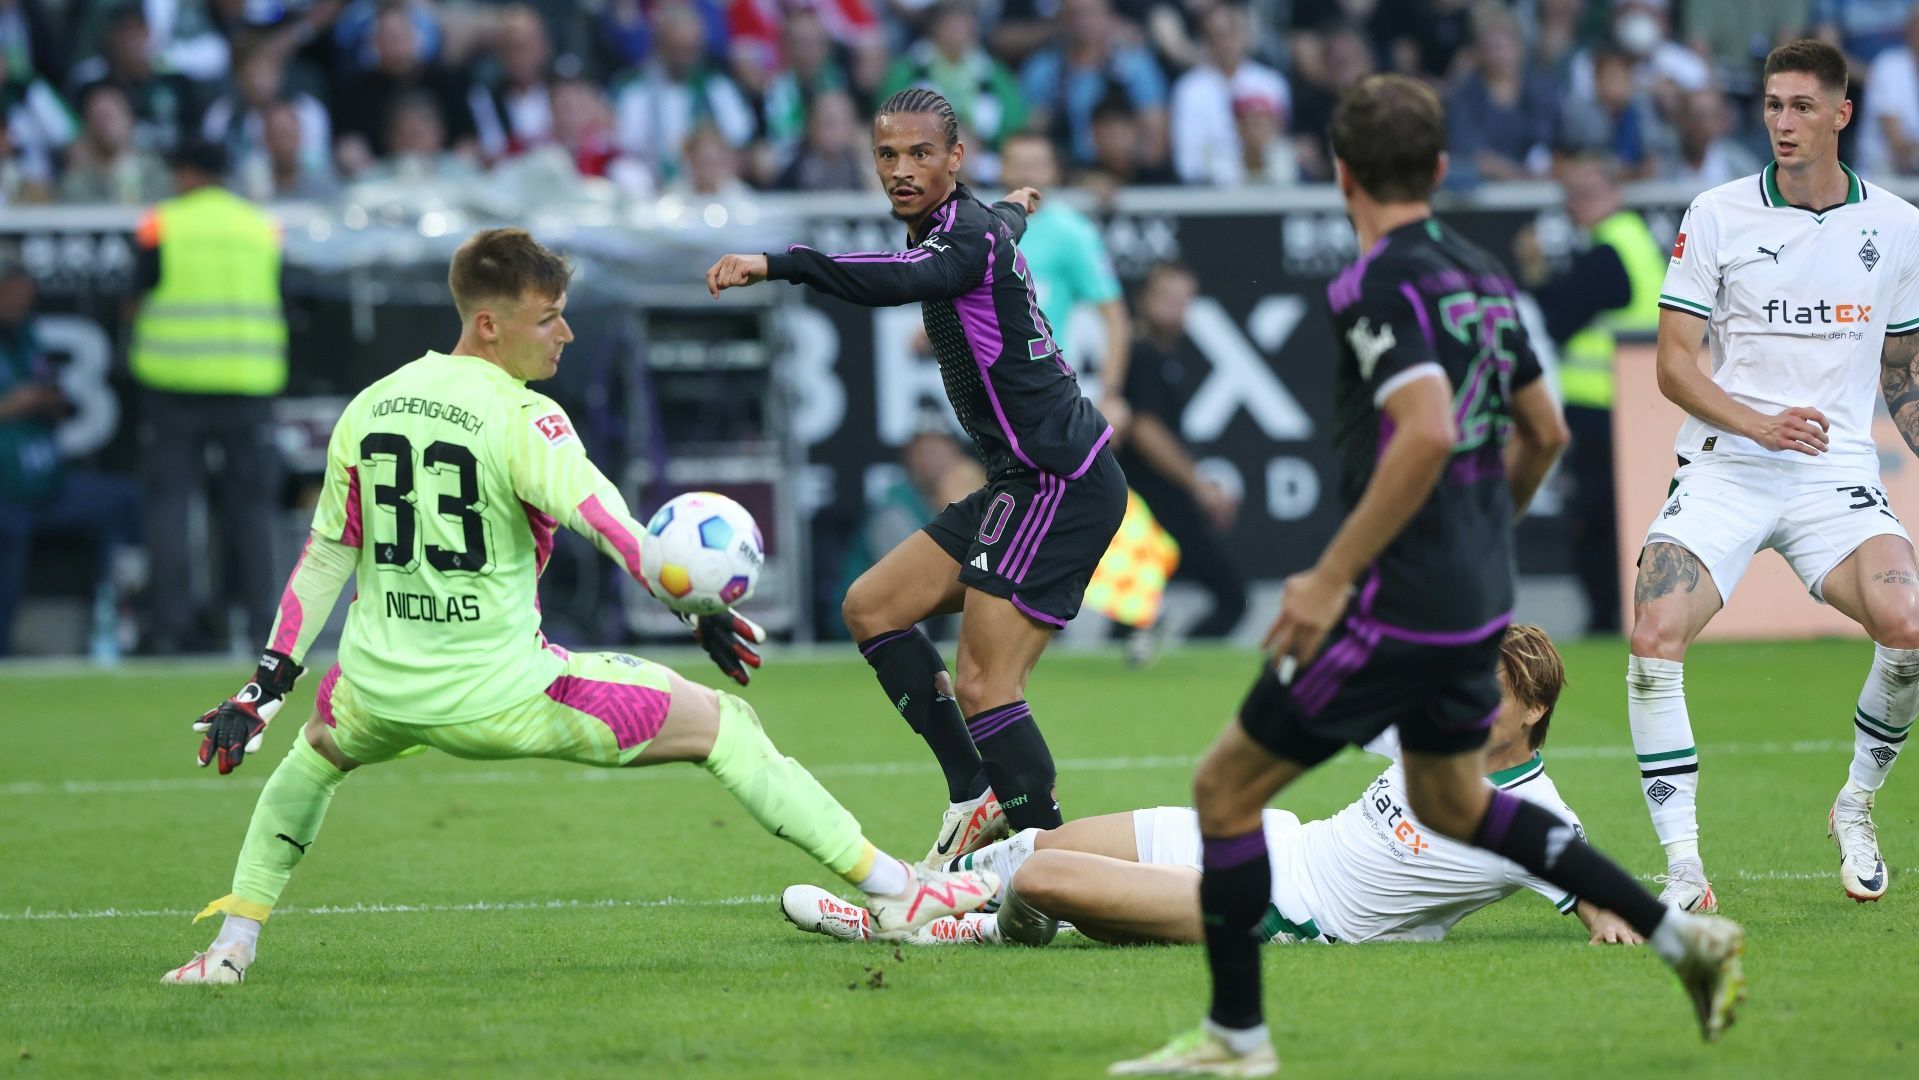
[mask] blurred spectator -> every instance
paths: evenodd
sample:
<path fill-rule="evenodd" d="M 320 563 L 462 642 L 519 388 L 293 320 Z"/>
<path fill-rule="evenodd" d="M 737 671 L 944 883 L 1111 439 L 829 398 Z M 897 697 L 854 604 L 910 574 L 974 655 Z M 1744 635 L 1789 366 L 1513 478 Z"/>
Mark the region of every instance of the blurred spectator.
<path fill-rule="evenodd" d="M 23 81 L 36 77 L 60 77 L 67 72 L 67 54 L 55 24 L 48 12 L 45 0 L 0 0 L 0 62 L 10 66 Z"/>
<path fill-rule="evenodd" d="M 459 151 L 473 139 L 474 127 L 466 77 L 428 64 L 412 10 L 402 2 L 381 5 L 373 23 L 374 66 L 344 83 L 332 104 L 337 140 L 335 150 L 341 169 L 354 175 L 391 151 L 388 138 L 399 98 L 423 94 L 433 105 L 446 141 Z"/>
<path fill-rule="evenodd" d="M 266 159 L 265 112 L 271 107 L 282 104 L 291 109 L 297 118 L 300 155 L 316 166 L 329 160 L 332 141 L 330 120 L 324 106 L 311 95 L 301 92 L 286 93 L 284 51 L 277 45 L 261 41 L 240 52 L 236 60 L 234 88 L 214 101 L 206 110 L 201 125 L 201 138 L 225 146 L 229 159 L 244 168 L 247 162 Z"/>
<path fill-rule="evenodd" d="M 1453 76 L 1456 63 L 1471 38 L 1470 0 L 1380 0 L 1369 22 L 1370 33 L 1384 50 L 1391 71 L 1432 80 L 1448 80 Z"/>
<path fill-rule="evenodd" d="M 1624 165 L 1629 179 L 1644 179 L 1656 174 L 1659 160 L 1676 152 L 1676 137 L 1660 118 L 1649 95 L 1639 89 L 1636 81 L 1638 65 L 1632 55 L 1616 50 L 1601 51 L 1592 62 L 1592 94 L 1574 94 L 1563 117 L 1562 142 L 1575 152 L 1609 153 Z"/>
<path fill-rule="evenodd" d="M 1180 77 L 1173 87 L 1170 123 L 1173 165 L 1183 182 L 1235 187 L 1246 179 L 1247 157 L 1240 135 L 1240 118 L 1247 114 L 1270 117 L 1283 129 L 1283 119 L 1291 110 L 1291 88 L 1277 70 L 1248 59 L 1253 39 L 1249 14 L 1235 3 L 1220 3 L 1208 10 L 1203 22 L 1204 52 L 1199 63 Z"/>
<path fill-rule="evenodd" d="M 246 611 L 248 640 L 266 640 L 279 590 L 273 515 L 280 498 L 280 457 L 273 441 L 271 402 L 286 383 L 286 328 L 281 299 L 281 236 L 279 226 L 254 205 L 218 186 L 226 165 L 220 146 L 194 143 L 177 151 L 171 165 L 179 195 L 160 204 L 139 224 L 136 284 L 144 293 L 128 349 L 131 376 L 144 388 L 142 461 L 149 512 L 145 536 L 152 562 L 150 626 L 154 650 L 163 654 L 209 646 L 225 648 L 227 605 L 238 604 Z M 200 569 L 226 579 L 208 592 L 216 601 L 216 632 L 210 639 L 196 634 L 193 584 L 196 578 L 188 515 L 196 503 L 208 504 L 208 534 L 221 545 L 220 562 Z M 209 476 L 208 449 L 219 448 L 218 483 Z"/>
<path fill-rule="evenodd" d="M 1134 112 L 1140 129 L 1139 154 L 1143 163 L 1156 165 L 1167 159 L 1167 91 L 1164 77 L 1148 49 L 1126 40 L 1107 0 L 1061 0 L 1061 30 L 1058 44 L 1047 46 L 1027 60 L 1021 71 L 1021 82 L 1031 111 L 1028 125 L 1064 142 L 1072 161 L 1082 165 L 1094 162 L 1094 111 L 1110 96 L 1124 96 Z"/>
<path fill-rule="evenodd" d="M 960 123 L 976 137 L 977 143 L 969 144 L 969 154 L 985 151 L 998 152 L 1009 134 L 1025 128 L 1028 108 L 1013 73 L 982 48 L 978 18 L 971 5 L 957 0 L 945 0 L 933 9 L 927 36 L 893 64 L 877 95 L 882 100 L 901 90 L 914 86 L 927 86 L 944 95 L 953 106 Z"/>
<path fill-rule="evenodd" d="M 599 84 L 577 77 L 556 79 L 551 87 L 554 142 L 569 155 L 576 170 L 581 176 L 596 177 L 607 176 L 619 152 L 614 139 L 614 127 L 611 105 Z"/>
<path fill-rule="evenodd" d="M 1650 92 L 1656 101 L 1673 102 L 1677 92 L 1688 92 L 1712 86 L 1712 69 L 1704 58 L 1672 40 L 1667 0 L 1615 0 L 1610 17 L 1610 50 L 1631 60 L 1630 84 L 1635 90 Z M 1608 48 L 1584 50 L 1573 59 L 1568 96 L 1573 99 L 1589 100 L 1598 93 L 1598 59 Z"/>
<path fill-rule="evenodd" d="M 49 84 L 26 69 L 18 79 L 12 77 L 20 61 L 0 50 L 0 205 L 46 201 L 52 194 L 55 155 L 71 144 L 77 129 L 67 106 Z"/>
<path fill-rule="evenodd" d="M 470 177 L 477 174 L 477 168 L 469 159 L 450 150 L 440 108 L 429 94 L 408 92 L 389 105 L 385 135 L 386 156 L 360 174 L 359 178 L 367 181 L 402 180 L 441 180 Z"/>
<path fill-rule="evenodd" d="M 656 29 L 655 22 L 661 7 L 687 5 L 698 16 L 702 29 L 703 49 L 707 57 L 716 61 L 726 56 L 730 35 L 726 14 L 719 0 L 658 0 L 603 0 L 594 35 L 602 70 L 617 71 L 642 64 L 654 53 Z M 778 58 L 775 53 L 764 60 L 770 66 L 777 64 Z"/>
<path fill-rule="evenodd" d="M 1528 67 L 1548 77 L 1556 92 L 1562 92 L 1570 84 L 1573 61 L 1578 50 L 1581 24 L 1587 12 L 1587 0 L 1535 0 L 1531 11 L 1532 23 L 1528 36 L 1530 57 Z"/>
<path fill-rule="evenodd" d="M 0 270 L 0 658 L 11 654 L 11 627 L 27 578 L 29 548 L 36 534 L 55 533 L 87 542 L 94 550 L 96 591 L 113 588 L 109 571 L 116 548 L 131 548 L 139 542 L 141 491 L 129 477 L 66 468 L 53 434 L 56 423 L 71 411 L 35 329 L 35 284 L 25 269 L 11 266 Z M 111 601 L 94 605 L 95 611 L 115 609 Z"/>
<path fill-rule="evenodd" d="M 1234 102 L 1234 122 L 1240 145 L 1242 176 L 1240 183 L 1247 186 L 1293 185 L 1300 179 L 1298 159 L 1292 141 L 1286 138 L 1282 129 L 1283 119 L 1275 105 L 1267 98 L 1252 96 Z"/>
<path fill-rule="evenodd" d="M 1912 0 L 1815 0 L 1812 18 L 1820 37 L 1844 50 L 1855 72 L 1874 62 L 1881 53 L 1904 43 L 1906 19 L 1912 6 Z"/>
<path fill-rule="evenodd" d="M 1147 135 L 1138 114 L 1124 94 L 1115 93 L 1099 104 L 1092 114 L 1093 162 L 1080 172 L 1076 182 L 1094 190 L 1103 204 L 1109 205 L 1119 188 L 1174 184 L 1178 180 L 1168 165 L 1147 163 L 1145 147 Z"/>
<path fill-rule="evenodd" d="M 850 91 L 851 79 L 839 61 L 822 20 L 811 10 L 800 8 L 785 18 L 781 33 L 783 65 L 768 69 L 762 101 L 762 119 L 766 137 L 771 147 L 773 162 L 782 167 L 791 162 L 806 134 L 809 112 L 816 99 L 824 94 Z"/>
<path fill-rule="evenodd" d="M 194 130 L 197 111 L 194 85 L 182 75 L 156 69 L 149 26 L 142 7 L 136 4 L 115 11 L 108 25 L 103 56 L 77 64 L 72 74 L 73 85 L 79 88 L 76 99 L 84 97 L 88 88 L 108 84 L 119 90 L 134 116 L 133 141 L 140 149 L 164 154 L 183 142 Z"/>
<path fill-rule="evenodd" d="M 1855 123 L 1861 128 L 1858 141 L 1861 170 L 1873 178 L 1919 173 L 1919 63 L 1919 6 L 1907 13 L 1904 44 L 1883 50 L 1872 63 L 1867 81 L 1868 88 L 1862 114 Z"/>
<path fill-rule="evenodd" d="M 844 92 L 833 91 L 821 95 L 814 100 L 808 119 L 806 140 L 800 152 L 778 178 L 777 188 L 790 191 L 847 191 L 864 189 L 872 184 L 873 172 L 869 137 L 850 96 Z"/>
<path fill-rule="evenodd" d="M 502 81 L 490 90 L 488 103 L 477 111 L 477 129 L 482 154 L 489 160 L 498 160 L 553 141 L 553 110 L 548 83 L 553 55 L 551 39 L 544 19 L 528 4 L 512 4 L 499 13 L 491 49 L 502 70 Z"/>
<path fill-rule="evenodd" d="M 1676 154 L 1660 157 L 1659 178 L 1682 181 L 1700 191 L 1758 172 L 1762 166 L 1754 154 L 1731 137 L 1732 117 L 1725 96 L 1716 89 L 1693 91 L 1683 97 L 1677 124 L 1678 145 Z"/>
<path fill-rule="evenodd" d="M 146 205 L 164 197 L 169 192 L 169 180 L 163 159 L 153 151 L 136 147 L 134 140 L 135 119 L 125 95 L 113 82 L 96 82 L 81 97 L 82 131 L 69 152 L 68 167 L 57 188 L 62 202 L 114 203 L 125 205 Z"/>
<path fill-rule="evenodd" d="M 1621 620 L 1613 458 L 1614 367 L 1618 333 L 1633 333 L 1649 340 L 1657 331 L 1660 316 L 1659 297 L 1669 259 L 1638 211 L 1627 209 L 1606 161 L 1588 158 L 1571 160 L 1560 172 L 1568 213 L 1579 235 L 1579 251 L 1557 275 L 1547 265 L 1529 227 L 1514 242 L 1514 261 L 1539 304 L 1550 337 L 1560 348 L 1560 389 L 1573 439 L 1567 459 L 1576 491 L 1566 508 L 1575 568 L 1588 602 L 1588 633 L 1618 633 Z"/>
<path fill-rule="evenodd" d="M 46 202 L 51 198 L 50 168 L 43 157 L 37 160 L 22 153 L 12 140 L 9 113 L 0 108 L 0 208 Z"/>
<path fill-rule="evenodd" d="M 1293 145 L 1299 161 L 1301 178 L 1322 181 L 1331 180 L 1332 166 L 1326 148 L 1332 114 L 1341 93 L 1376 70 L 1372 44 L 1355 23 L 1345 23 L 1330 27 L 1317 37 L 1323 42 L 1323 52 L 1310 67 L 1311 77 L 1294 85 Z"/>
<path fill-rule="evenodd" d="M 730 147 L 744 146 L 754 133 L 754 121 L 747 103 L 731 80 L 708 63 L 703 25 L 697 12 L 683 3 L 659 3 L 653 11 L 654 55 L 638 72 L 628 77 L 614 92 L 618 143 L 624 152 L 650 164 L 662 182 L 676 179 L 682 167 L 681 151 L 697 123 L 710 120 Z"/>
<path fill-rule="evenodd" d="M 1232 633 L 1247 609 L 1245 583 L 1222 539 L 1238 513 L 1238 499 L 1198 471 L 1192 451 L 1179 436 L 1181 418 L 1211 366 L 1185 333 L 1186 320 L 1199 285 L 1191 270 L 1179 263 L 1159 262 L 1149 272 L 1137 299 L 1138 332 L 1133 341 L 1125 395 L 1132 412 L 1132 423 L 1119 449 L 1119 459 L 1129 484 L 1181 548 L 1175 579 L 1199 583 L 1212 596 L 1213 608 L 1189 632 L 1196 638 L 1217 638 Z"/>
<path fill-rule="evenodd" d="M 1713 65 L 1719 83 L 1729 92 L 1742 97 L 1755 95 L 1765 55 L 1776 45 L 1805 36 L 1811 25 L 1812 0 L 1739 0 L 1730 4 L 1692 1 L 1681 7 L 1681 36 L 1684 42 Z"/>
<path fill-rule="evenodd" d="M 1527 68 L 1518 21 L 1507 8 L 1484 2 L 1474 11 L 1475 32 L 1469 73 L 1454 89 L 1447 102 L 1450 165 L 1448 183 L 1456 187 L 1471 187 L 1485 181 L 1528 179 L 1543 175 L 1550 164 L 1552 147 L 1556 139 L 1559 105 L 1556 92 L 1548 78 Z"/>
<path fill-rule="evenodd" d="M 1101 387 L 1100 409 L 1121 433 L 1128 424 L 1123 394 L 1131 332 L 1121 288 L 1097 224 L 1062 199 L 1051 198 L 1030 218 L 1019 245 L 1031 271 L 1041 309 L 1059 353 L 1080 370 L 1090 367 L 1070 345 L 1073 315 L 1081 307 L 1095 308 L 1103 324 L 1102 351 L 1096 367 Z M 1045 194 L 1054 193 L 1062 181 L 1055 145 L 1037 133 L 1023 133 L 1008 140 L 1003 157 L 1003 185 L 1011 190 L 1031 186 Z"/>
<path fill-rule="evenodd" d="M 412 31 L 412 48 L 423 63 L 432 64 L 440 58 L 443 43 L 442 29 L 430 0 L 349 0 L 331 25 L 335 56 L 345 65 L 341 74 L 348 77 L 382 68 L 381 19 L 391 13 L 399 13 L 409 24 Z"/>
<path fill-rule="evenodd" d="M 326 200 L 338 193 L 339 183 L 327 155 L 312 155 L 306 142 L 303 117 L 296 103 L 288 99 L 269 103 L 262 112 L 261 148 L 236 162 L 234 171 L 236 191 L 248 198 L 259 202 L 282 201 Z"/>
<path fill-rule="evenodd" d="M 745 195 L 749 190 L 741 178 L 740 153 L 713 124 L 701 122 L 688 136 L 683 149 L 684 168 L 667 189 L 684 197 L 701 200 L 727 200 Z"/>
<path fill-rule="evenodd" d="M 111 41 L 127 9 L 139 9 L 146 27 L 144 48 L 156 67 L 201 83 L 217 83 L 229 74 L 230 38 L 221 25 L 220 8 L 240 6 L 233 0 L 177 0 L 165 2 L 150 0 L 106 0 L 94 3 L 66 4 L 77 15 L 69 20 L 75 32 L 73 53 L 84 57 L 68 75 L 75 87 L 102 77 L 111 52 Z M 225 20 L 238 27 L 240 19 Z"/>

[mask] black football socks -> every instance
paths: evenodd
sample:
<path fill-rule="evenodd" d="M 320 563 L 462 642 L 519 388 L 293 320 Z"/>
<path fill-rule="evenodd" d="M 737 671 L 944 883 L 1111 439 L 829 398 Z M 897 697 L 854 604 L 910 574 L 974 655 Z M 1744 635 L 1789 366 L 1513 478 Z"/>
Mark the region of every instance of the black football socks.
<path fill-rule="evenodd" d="M 977 749 L 955 699 L 938 691 L 936 678 L 948 671 L 938 649 L 918 626 L 873 636 L 858 646 L 871 666 L 890 702 L 933 752 L 945 776 L 951 802 L 967 801 L 983 794 L 988 784 Z"/>

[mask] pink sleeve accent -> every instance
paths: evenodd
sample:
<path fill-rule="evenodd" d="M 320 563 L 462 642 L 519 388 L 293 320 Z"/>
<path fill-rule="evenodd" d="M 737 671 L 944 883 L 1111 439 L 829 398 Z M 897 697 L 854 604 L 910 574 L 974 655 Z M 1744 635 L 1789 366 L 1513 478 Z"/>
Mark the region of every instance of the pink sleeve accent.
<path fill-rule="evenodd" d="M 294 583 L 304 566 L 312 542 L 309 536 L 288 579 L 279 603 L 278 617 L 269 650 L 291 656 L 299 638 L 303 623 L 303 607 L 296 593 Z"/>
<path fill-rule="evenodd" d="M 546 693 L 552 700 L 598 719 L 611 729 L 621 751 L 641 745 L 654 738 L 664 723 L 671 701 L 670 692 L 637 685 L 592 680 L 563 674 L 548 686 Z"/>
<path fill-rule="evenodd" d="M 357 466 L 348 466 L 349 489 L 346 502 L 346 521 L 340 541 L 344 545 L 359 549 L 362 545 L 363 528 L 360 495 L 360 480 Z"/>
<path fill-rule="evenodd" d="M 557 520 L 553 517 L 521 499 L 521 504 L 529 525 L 535 545 L 536 563 L 536 575 L 542 574 L 550 559 L 554 546 Z"/>
<path fill-rule="evenodd" d="M 638 537 L 619 523 L 600 501 L 596 494 L 579 503 L 578 511 L 587 523 L 607 541 L 620 555 L 630 576 L 636 581 L 645 582 L 641 568 L 641 549 Z"/>
<path fill-rule="evenodd" d="M 328 727 L 336 726 L 333 708 L 333 696 L 341 675 L 341 668 L 336 662 L 326 673 L 317 690 L 315 701 L 316 709 L 323 723 Z"/>

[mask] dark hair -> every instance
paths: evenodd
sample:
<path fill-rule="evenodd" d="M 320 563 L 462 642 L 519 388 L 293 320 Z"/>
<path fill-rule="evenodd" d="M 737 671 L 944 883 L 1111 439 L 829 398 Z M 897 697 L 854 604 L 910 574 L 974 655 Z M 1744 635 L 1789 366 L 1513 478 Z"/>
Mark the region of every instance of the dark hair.
<path fill-rule="evenodd" d="M 1446 144 L 1445 108 L 1433 90 L 1417 80 L 1395 73 L 1365 77 L 1340 96 L 1329 128 L 1332 150 L 1363 191 L 1380 202 L 1414 202 L 1429 199 L 1436 182 L 1440 156 Z"/>
<path fill-rule="evenodd" d="M 228 162 L 228 155 L 224 144 L 213 140 L 189 139 L 177 144 L 166 156 L 167 165 L 173 170 L 189 170 L 217 179 L 226 173 Z"/>
<path fill-rule="evenodd" d="M 1108 119 L 1116 118 L 1132 121 L 1138 117 L 1138 111 L 1129 95 L 1123 90 L 1116 87 L 1107 92 L 1096 104 L 1090 115 L 1090 123 L 1097 124 Z"/>
<path fill-rule="evenodd" d="M 1843 53 L 1833 46 L 1815 39 L 1805 38 L 1776 47 L 1766 58 L 1763 74 L 1765 80 L 1778 73 L 1807 73 L 1813 75 L 1825 91 L 1839 93 L 1843 98 L 1848 90 L 1848 66 Z"/>
<path fill-rule="evenodd" d="M 542 299 L 555 299 L 566 291 L 573 269 L 564 258 L 541 245 L 526 230 L 518 228 L 498 228 L 479 231 L 463 243 L 453 256 L 448 279 L 455 304 L 463 319 L 484 302 L 494 300 L 517 300 L 529 294 Z"/>
<path fill-rule="evenodd" d="M 1150 265 L 1142 281 L 1141 289 L 1149 288 L 1160 278 L 1167 275 L 1180 275 L 1197 281 L 1197 275 L 1191 267 L 1183 261 L 1172 258 L 1158 258 Z"/>
<path fill-rule="evenodd" d="M 922 87 L 913 87 L 898 92 L 884 101 L 874 114 L 875 121 L 882 115 L 923 113 L 932 115 L 939 121 L 946 147 L 951 148 L 958 143 L 958 120 L 952 105 L 944 96 L 933 90 Z"/>
<path fill-rule="evenodd" d="M 1526 708 L 1543 708 L 1543 713 L 1529 731 L 1529 745 L 1534 749 L 1540 748 L 1546 740 L 1556 704 L 1566 684 L 1566 674 L 1562 659 L 1545 631 L 1536 625 L 1513 624 L 1503 634 L 1500 649 L 1501 668 L 1515 698 Z"/>

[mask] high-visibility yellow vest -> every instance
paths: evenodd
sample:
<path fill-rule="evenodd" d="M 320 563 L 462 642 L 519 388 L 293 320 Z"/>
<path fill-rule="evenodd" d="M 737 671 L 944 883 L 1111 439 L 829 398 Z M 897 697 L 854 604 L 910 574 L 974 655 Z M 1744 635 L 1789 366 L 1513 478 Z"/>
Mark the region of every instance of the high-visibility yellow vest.
<path fill-rule="evenodd" d="M 278 225 L 254 205 L 218 186 L 208 186 L 161 203 L 141 226 L 140 243 L 159 248 L 161 282 L 145 299 L 134 325 L 130 354 L 131 373 L 144 386 L 169 392 L 266 396 L 279 393 L 285 387 L 287 331 L 280 292 L 281 238 Z"/>
<path fill-rule="evenodd" d="M 1620 210 L 1596 224 L 1591 233 L 1595 245 L 1611 247 L 1619 257 L 1632 288 L 1628 304 L 1603 313 L 1566 343 L 1561 355 L 1560 386 L 1565 404 L 1605 409 L 1612 406 L 1614 394 L 1613 364 L 1616 332 L 1656 332 L 1659 320 L 1658 296 L 1669 260 L 1636 210 Z"/>

